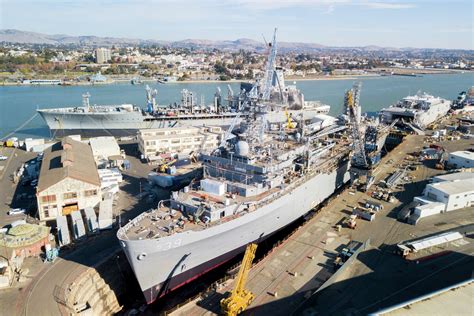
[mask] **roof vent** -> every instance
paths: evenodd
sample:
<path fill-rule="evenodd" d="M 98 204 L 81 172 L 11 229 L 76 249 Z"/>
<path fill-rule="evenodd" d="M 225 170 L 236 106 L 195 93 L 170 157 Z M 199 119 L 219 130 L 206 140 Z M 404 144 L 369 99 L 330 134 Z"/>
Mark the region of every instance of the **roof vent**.
<path fill-rule="evenodd" d="M 64 150 L 61 155 L 61 162 L 63 167 L 70 166 L 73 164 L 74 160 L 73 152 L 69 150 Z"/>
<path fill-rule="evenodd" d="M 61 144 L 63 149 L 65 150 L 72 149 L 72 139 L 70 137 L 66 137 L 62 140 Z"/>

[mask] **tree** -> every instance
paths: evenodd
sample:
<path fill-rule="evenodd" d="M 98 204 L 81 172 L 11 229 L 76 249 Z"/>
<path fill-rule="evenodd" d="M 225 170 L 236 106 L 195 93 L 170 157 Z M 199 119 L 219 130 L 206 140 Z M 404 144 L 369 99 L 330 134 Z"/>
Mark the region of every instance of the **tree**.
<path fill-rule="evenodd" d="M 227 81 L 231 79 L 229 76 L 225 75 L 220 75 L 219 78 L 220 81 Z"/>

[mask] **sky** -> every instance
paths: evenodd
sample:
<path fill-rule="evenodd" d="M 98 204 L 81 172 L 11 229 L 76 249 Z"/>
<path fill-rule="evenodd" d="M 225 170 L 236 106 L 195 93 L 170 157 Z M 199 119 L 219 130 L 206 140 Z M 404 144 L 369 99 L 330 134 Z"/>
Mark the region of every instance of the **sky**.
<path fill-rule="evenodd" d="M 375 45 L 389 47 L 402 47 L 474 49 L 473 20 L 473 0 L 281 0 L 61 0 L 0 0 L 0 29 L 16 29 L 51 34 L 86 35 L 121 37 L 174 41 L 188 39 L 231 40 L 242 38 L 262 40 L 262 33 L 268 40 L 274 28 L 278 28 L 279 41 L 317 43 L 330 46 L 358 46 Z"/>

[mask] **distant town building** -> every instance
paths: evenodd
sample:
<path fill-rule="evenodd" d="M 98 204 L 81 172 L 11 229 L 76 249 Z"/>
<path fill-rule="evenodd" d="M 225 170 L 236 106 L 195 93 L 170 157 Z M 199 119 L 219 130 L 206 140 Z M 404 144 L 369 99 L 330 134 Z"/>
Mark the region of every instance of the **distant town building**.
<path fill-rule="evenodd" d="M 107 62 L 111 60 L 111 53 L 110 49 L 104 48 L 97 48 L 95 51 L 95 55 L 96 63 L 102 64 Z"/>
<path fill-rule="evenodd" d="M 182 127 L 178 128 L 172 128 L 152 129 L 140 130 L 138 134 L 139 151 L 149 160 L 159 160 L 162 154 L 172 155 L 177 154 L 189 154 L 193 152 L 209 151 L 217 148 L 224 134 L 223 130 L 219 127 Z"/>
<path fill-rule="evenodd" d="M 37 200 L 39 219 L 42 221 L 53 220 L 59 215 L 68 215 L 73 211 L 96 206 L 101 199 L 101 185 L 95 161 L 91 149 L 88 144 L 66 137 L 60 142 L 56 143 L 45 151 L 37 188 Z"/>

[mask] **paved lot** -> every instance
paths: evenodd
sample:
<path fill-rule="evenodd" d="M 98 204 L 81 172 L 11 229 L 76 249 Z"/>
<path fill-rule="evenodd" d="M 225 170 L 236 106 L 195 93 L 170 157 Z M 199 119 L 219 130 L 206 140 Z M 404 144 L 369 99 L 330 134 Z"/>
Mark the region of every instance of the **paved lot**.
<path fill-rule="evenodd" d="M 7 225 L 16 220 L 26 217 L 22 215 L 9 216 L 7 213 L 11 208 L 22 208 L 29 209 L 33 214 L 36 210 L 36 203 L 34 197 L 35 192 L 34 188 L 28 185 L 26 186 L 16 185 L 13 181 L 13 173 L 19 169 L 22 164 L 36 157 L 36 153 L 25 152 L 24 150 L 12 148 L 0 147 L 0 155 L 6 156 L 9 158 L 5 161 L 0 161 L 0 227 Z M 18 198 L 19 194 L 25 194 L 24 198 Z"/>

